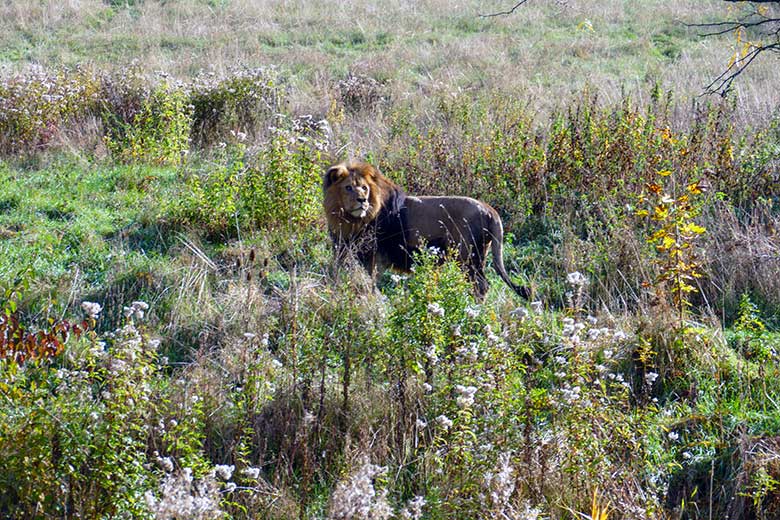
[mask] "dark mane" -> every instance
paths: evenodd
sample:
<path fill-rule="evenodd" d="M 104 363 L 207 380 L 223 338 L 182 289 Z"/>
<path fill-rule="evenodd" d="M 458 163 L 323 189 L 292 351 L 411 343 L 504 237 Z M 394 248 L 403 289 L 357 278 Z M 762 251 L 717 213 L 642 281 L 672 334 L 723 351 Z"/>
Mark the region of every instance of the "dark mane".
<path fill-rule="evenodd" d="M 389 260 L 393 267 L 403 270 L 408 270 L 411 266 L 411 252 L 407 246 L 409 229 L 407 211 L 404 205 L 406 198 L 406 194 L 399 186 L 394 186 L 383 202 L 383 206 L 375 221 L 374 231 L 376 239 L 376 250 Z"/>

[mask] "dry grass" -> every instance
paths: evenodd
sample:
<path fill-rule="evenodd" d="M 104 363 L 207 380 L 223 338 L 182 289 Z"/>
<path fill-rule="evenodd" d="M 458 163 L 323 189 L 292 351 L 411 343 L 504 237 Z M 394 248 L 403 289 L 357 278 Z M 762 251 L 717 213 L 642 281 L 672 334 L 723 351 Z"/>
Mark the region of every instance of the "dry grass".
<path fill-rule="evenodd" d="M 94 1 L 32 3 L 13 0 L 0 5 L 0 16 L 10 22 L 0 39 L 0 63 L 15 70 L 33 62 L 51 67 L 92 61 L 102 67 L 123 67 L 134 60 L 149 71 L 160 70 L 185 78 L 202 69 L 226 70 L 236 65 L 282 65 L 300 74 L 297 92 L 304 100 L 322 95 L 322 83 L 333 84 L 351 71 L 367 74 L 392 85 L 393 100 L 423 95 L 434 85 L 450 89 L 495 89 L 521 93 L 545 108 L 552 100 L 578 93 L 584 84 L 596 85 L 607 99 L 618 99 L 623 88 L 645 93 L 655 81 L 687 98 L 697 95 L 726 62 L 735 45 L 730 38 L 702 39 L 680 23 L 718 19 L 728 14 L 724 2 L 626 2 L 585 0 L 524 6 L 511 16 L 483 19 L 478 14 L 507 8 L 504 1 L 452 3 L 432 0 L 422 2 L 390 1 L 377 6 L 361 0 L 346 2 L 198 1 L 142 2 L 126 7 L 113 7 Z M 753 68 L 737 86 L 739 100 L 749 112 L 760 112 L 777 103 L 774 60 L 767 58 Z"/>

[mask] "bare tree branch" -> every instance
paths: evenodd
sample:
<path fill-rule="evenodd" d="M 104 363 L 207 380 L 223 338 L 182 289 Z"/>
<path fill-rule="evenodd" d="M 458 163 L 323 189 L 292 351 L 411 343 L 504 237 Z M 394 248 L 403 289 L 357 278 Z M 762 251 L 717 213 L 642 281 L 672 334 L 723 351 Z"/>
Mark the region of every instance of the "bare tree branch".
<path fill-rule="evenodd" d="M 780 52 L 780 42 L 768 45 L 752 47 L 744 56 L 730 64 L 726 70 L 724 71 L 709 84 L 705 87 L 705 91 L 703 95 L 719 93 L 720 95 L 724 96 L 730 92 L 734 80 L 745 71 L 748 66 L 762 53 L 768 51 Z"/>
<path fill-rule="evenodd" d="M 522 0 L 513 6 L 509 11 L 493 13 L 485 14 L 479 14 L 479 17 L 485 18 L 501 16 L 509 15 L 513 13 L 518 8 L 529 0 Z"/>
<path fill-rule="evenodd" d="M 759 8 L 754 5 L 759 3 L 780 5 L 780 0 L 752 0 L 750 11 L 735 20 L 708 23 L 686 24 L 686 26 L 704 29 L 700 36 L 705 37 L 718 36 L 733 32 L 750 31 L 757 34 L 758 38 L 771 40 L 769 42 L 753 41 L 743 41 L 740 34 L 738 42 L 744 43 L 744 47 L 741 51 L 737 50 L 735 56 L 724 71 L 705 87 L 704 94 L 711 94 L 718 93 L 725 96 L 731 89 L 733 83 L 759 55 L 767 51 L 780 52 L 780 16 L 767 16 L 767 8 Z M 738 0 L 723 0 L 727 2 L 735 2 Z"/>
<path fill-rule="evenodd" d="M 704 23 L 683 23 L 687 27 L 703 29 L 701 37 L 712 37 L 737 32 L 738 43 L 743 43 L 743 48 L 737 51 L 734 57 L 725 70 L 706 86 L 703 95 L 717 93 L 725 96 L 731 89 L 733 83 L 759 55 L 767 51 L 780 53 L 780 15 L 771 8 L 775 7 L 780 8 L 780 0 L 749 0 L 750 10 L 734 20 Z M 510 15 L 529 0 L 521 0 L 507 11 L 478 15 L 484 18 Z M 741 37 L 749 31 L 756 33 L 761 37 L 771 41 L 767 42 L 745 40 Z M 742 0 L 722 0 L 731 3 L 747 3 Z M 771 7 L 757 7 L 756 4 L 767 4 Z M 771 12 L 771 16 L 766 15 Z"/>

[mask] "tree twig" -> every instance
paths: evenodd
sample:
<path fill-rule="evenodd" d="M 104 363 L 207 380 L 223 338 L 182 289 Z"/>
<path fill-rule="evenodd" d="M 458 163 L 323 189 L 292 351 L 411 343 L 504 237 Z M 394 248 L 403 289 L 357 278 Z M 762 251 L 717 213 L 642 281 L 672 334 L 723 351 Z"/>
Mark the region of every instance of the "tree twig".
<path fill-rule="evenodd" d="M 516 4 L 508 11 L 492 13 L 484 14 L 479 14 L 479 17 L 485 18 L 510 15 L 518 8 L 529 0 L 522 0 Z"/>

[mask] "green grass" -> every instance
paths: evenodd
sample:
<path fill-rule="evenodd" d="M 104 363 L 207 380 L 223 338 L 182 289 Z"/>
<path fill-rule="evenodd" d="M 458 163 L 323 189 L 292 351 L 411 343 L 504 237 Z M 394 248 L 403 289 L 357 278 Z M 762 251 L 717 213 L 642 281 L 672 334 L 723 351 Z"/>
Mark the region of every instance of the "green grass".
<path fill-rule="evenodd" d="M 0 198 L 3 202 L 0 225 L 5 237 L 0 246 L 0 283 L 7 288 L 17 277 L 32 279 L 36 290 L 49 294 L 57 287 L 64 287 L 71 283 L 84 284 L 77 290 L 89 293 L 104 289 L 111 275 L 124 263 L 132 264 L 143 258 L 164 254 L 160 246 L 160 238 L 141 231 L 144 226 L 156 226 L 162 201 L 167 199 L 177 178 L 176 170 L 138 166 L 115 166 L 92 164 L 64 159 L 39 169 L 24 170 L 5 162 L 0 169 Z"/>
<path fill-rule="evenodd" d="M 774 106 L 776 73 L 763 61 L 761 78 L 740 80 L 740 98 L 721 104 L 693 99 L 726 59 L 731 39 L 702 40 L 678 22 L 716 19 L 724 13 L 721 2 L 625 2 L 525 5 L 513 16 L 481 20 L 476 13 L 507 8 L 500 2 L 363 2 L 263 2 L 208 0 L 60 4 L 13 1 L 0 6 L 0 18 L 12 20 L 0 36 L 0 74 L 8 78 L 35 62 L 52 69 L 89 61 L 97 74 L 122 71 L 133 61 L 141 74 L 160 70 L 189 81 L 201 69 L 220 72 L 205 87 L 199 137 L 186 114 L 188 81 L 175 102 L 150 110 L 132 153 L 106 152 L 106 117 L 89 104 L 71 101 L 75 115 L 60 115 L 53 101 L 39 105 L 52 116 L 21 123 L 18 147 L 0 127 L 5 156 L 0 162 L 0 289 L 18 288 L 0 301 L 0 330 L 14 316 L 33 332 L 83 320 L 82 301 L 100 302 L 104 310 L 85 334 L 72 334 L 53 358 L 21 363 L 0 355 L 0 517 L 152 517 L 176 493 L 208 495 L 229 518 L 322 518 L 349 504 L 345 492 L 370 488 L 374 502 L 385 500 L 397 516 L 417 495 L 427 500 L 422 519 L 502 517 L 568 520 L 590 511 L 595 489 L 614 509 L 613 518 L 776 518 L 780 505 L 778 451 L 780 384 L 780 271 L 777 266 L 776 170 L 780 161 L 780 121 L 756 107 Z M 349 156 L 366 157 L 414 194 L 458 194 L 484 199 L 500 212 L 506 229 L 505 262 L 514 280 L 533 286 L 539 306 L 517 298 L 488 267 L 491 289 L 478 303 L 457 266 L 425 256 L 405 278 L 383 272 L 376 291 L 360 268 L 332 272 L 331 247 L 320 210 L 320 174 L 328 165 Z M 700 268 L 660 262 L 670 256 L 647 240 L 661 229 L 668 235 L 690 222 L 707 230 L 674 246 L 683 259 L 704 259 L 684 312 L 672 305 L 664 273 L 694 274 Z M 109 93 L 89 74 L 70 84 L 68 71 L 18 83 L 40 94 L 49 81 L 120 97 L 114 111 L 137 101 L 135 87 L 151 88 L 154 75 L 117 74 Z M 242 83 L 220 83 L 222 70 L 271 64 L 279 69 Z M 680 211 L 685 192 L 696 207 L 681 217 L 642 217 L 637 210 Z M 262 100 L 230 95 L 234 85 L 269 87 Z M 355 480 L 371 463 L 389 468 L 357 486 Z M 234 465 L 233 487 L 216 476 L 220 464 Z M 589 278 L 583 287 L 566 280 L 573 270 Z M 200 492 L 181 484 L 188 467 Z M 702 178 L 711 188 L 701 194 L 689 184 Z M 13 99 L 27 107 L 38 100 L 23 94 Z M 341 92 L 346 77 L 353 77 L 354 92 Z M 177 168 L 144 164 L 166 159 Z"/>

